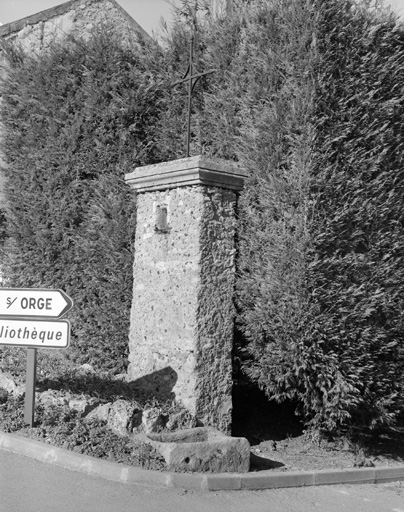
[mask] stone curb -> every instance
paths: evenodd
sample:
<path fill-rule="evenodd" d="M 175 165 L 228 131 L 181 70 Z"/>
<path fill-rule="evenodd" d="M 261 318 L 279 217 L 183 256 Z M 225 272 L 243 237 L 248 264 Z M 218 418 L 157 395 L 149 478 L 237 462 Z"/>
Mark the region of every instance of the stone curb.
<path fill-rule="evenodd" d="M 204 474 L 170 473 L 143 469 L 106 461 L 48 445 L 45 443 L 11 434 L 0 432 L 0 449 L 8 451 L 89 475 L 123 483 L 158 487 L 192 489 L 215 491 L 224 490 L 260 490 L 278 488 L 341 484 L 385 483 L 393 481 L 404 480 L 404 466 L 397 466 L 333 470 L 303 471 L 278 472 L 272 471 L 262 471 L 258 473 L 232 474 L 227 473 L 217 474 Z"/>

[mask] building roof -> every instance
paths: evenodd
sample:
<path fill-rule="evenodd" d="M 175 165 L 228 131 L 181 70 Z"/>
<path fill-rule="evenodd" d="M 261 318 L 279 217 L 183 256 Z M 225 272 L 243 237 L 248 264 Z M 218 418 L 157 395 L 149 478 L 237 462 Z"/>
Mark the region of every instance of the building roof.
<path fill-rule="evenodd" d="M 34 25 L 41 22 L 46 21 L 69 12 L 83 3 L 83 0 L 70 0 L 54 7 L 41 11 L 37 13 L 9 23 L 0 26 L 0 37 L 7 37 L 22 30 L 28 25 Z M 151 39 L 150 35 L 114 0 L 107 0 L 112 4 L 120 11 L 134 31 L 149 39 Z M 93 3 L 103 1 L 101 0 L 92 0 Z"/>

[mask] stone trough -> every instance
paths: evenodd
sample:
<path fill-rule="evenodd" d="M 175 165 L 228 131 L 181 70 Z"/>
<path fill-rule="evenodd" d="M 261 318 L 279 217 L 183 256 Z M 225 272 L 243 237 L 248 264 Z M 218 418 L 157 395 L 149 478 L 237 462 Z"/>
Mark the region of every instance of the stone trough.
<path fill-rule="evenodd" d="M 164 458 L 169 469 L 171 470 L 197 472 L 209 472 L 213 473 L 232 472 L 243 473 L 248 472 L 250 463 L 250 445 L 246 438 L 229 437 L 214 428 L 206 427 L 196 427 L 198 428 L 185 429 L 173 433 L 151 434 L 138 434 L 132 437 L 134 441 L 140 441 L 148 444 L 155 448 Z"/>

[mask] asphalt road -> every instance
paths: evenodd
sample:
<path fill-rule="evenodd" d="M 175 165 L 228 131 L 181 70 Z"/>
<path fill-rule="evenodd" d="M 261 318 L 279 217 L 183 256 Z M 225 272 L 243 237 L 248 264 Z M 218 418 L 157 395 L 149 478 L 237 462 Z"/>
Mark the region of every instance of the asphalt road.
<path fill-rule="evenodd" d="M 382 485 L 330 486 L 267 490 L 263 491 L 243 491 L 197 492 L 174 489 L 163 489 L 143 486 L 122 484 L 96 478 L 0 450 L 0 512 L 175 512 L 343 512 L 404 512 L 404 482 L 398 482 Z"/>

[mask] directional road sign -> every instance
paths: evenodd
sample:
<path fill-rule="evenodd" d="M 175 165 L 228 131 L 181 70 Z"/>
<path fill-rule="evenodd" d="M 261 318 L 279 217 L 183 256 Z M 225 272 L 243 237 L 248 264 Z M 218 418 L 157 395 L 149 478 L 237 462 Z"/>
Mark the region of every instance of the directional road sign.
<path fill-rule="evenodd" d="M 70 323 L 66 320 L 47 320 L 37 319 L 33 320 L 21 319 L 8 319 L 0 318 L 0 345 L 17 346 L 22 346 L 32 348 L 68 348 L 70 340 Z"/>
<path fill-rule="evenodd" d="M 25 399 L 24 421 L 32 427 L 34 422 L 37 348 L 52 348 L 59 349 L 68 347 L 70 342 L 70 323 L 66 320 L 57 320 L 70 310 L 73 306 L 73 300 L 60 290 L 42 289 L 30 289 L 0 288 L 0 345 L 27 347 L 27 369 Z"/>
<path fill-rule="evenodd" d="M 73 300 L 61 290 L 41 289 L 26 289 L 0 288 L 0 317 L 29 318 L 59 318 L 69 311 L 73 305 Z"/>

